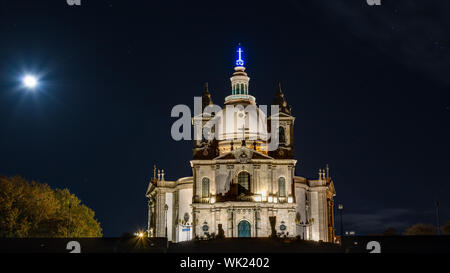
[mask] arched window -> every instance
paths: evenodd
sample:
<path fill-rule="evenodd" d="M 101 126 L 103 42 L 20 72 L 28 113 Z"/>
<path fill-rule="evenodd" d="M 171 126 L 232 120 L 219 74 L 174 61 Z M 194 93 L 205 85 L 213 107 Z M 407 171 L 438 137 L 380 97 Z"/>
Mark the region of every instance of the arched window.
<path fill-rule="evenodd" d="M 205 198 L 209 197 L 209 191 L 210 193 L 209 186 L 209 178 L 206 178 L 206 177 L 202 179 L 202 197 Z"/>
<path fill-rule="evenodd" d="M 284 177 L 280 177 L 278 183 L 278 193 L 279 197 L 285 197 L 286 195 L 285 179 Z"/>
<path fill-rule="evenodd" d="M 286 141 L 285 135 L 285 131 L 284 127 L 281 127 L 280 125 L 279 130 L 279 143 L 285 143 Z"/>
<path fill-rule="evenodd" d="M 250 176 L 248 172 L 243 171 L 238 174 L 238 195 L 242 194 L 249 195 L 250 193 Z"/>

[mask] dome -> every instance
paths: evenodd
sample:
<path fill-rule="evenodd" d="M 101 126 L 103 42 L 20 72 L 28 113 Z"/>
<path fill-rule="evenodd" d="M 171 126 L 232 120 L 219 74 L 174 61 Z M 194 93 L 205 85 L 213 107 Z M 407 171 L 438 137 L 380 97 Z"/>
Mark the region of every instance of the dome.
<path fill-rule="evenodd" d="M 268 134 L 267 131 L 267 115 L 254 103 L 248 103 L 249 101 L 245 104 L 227 104 L 223 110 L 216 115 L 217 135 L 220 155 L 242 145 L 242 141 L 245 140 L 245 145 L 250 148 L 255 148 L 261 152 L 265 151 L 266 142 Z"/>

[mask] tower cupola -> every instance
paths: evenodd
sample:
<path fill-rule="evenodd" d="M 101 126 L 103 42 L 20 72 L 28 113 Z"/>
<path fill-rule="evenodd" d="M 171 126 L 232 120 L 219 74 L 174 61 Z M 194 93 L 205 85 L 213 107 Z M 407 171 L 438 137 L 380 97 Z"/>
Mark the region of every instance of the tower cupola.
<path fill-rule="evenodd" d="M 235 63 L 236 65 L 234 69 L 235 71 L 230 79 L 231 80 L 232 90 L 232 95 L 248 95 L 249 91 L 248 89 L 249 87 L 249 81 L 250 79 L 245 71 L 243 56 L 243 51 L 241 47 L 239 46 L 236 52 L 237 52 L 237 58 Z"/>
<path fill-rule="evenodd" d="M 237 53 L 234 70 L 235 71 L 230 79 L 231 83 L 232 95 L 225 98 L 225 104 L 231 100 L 248 100 L 254 102 L 255 98 L 249 94 L 249 81 L 250 79 L 245 71 L 246 68 L 244 66 L 245 62 L 242 48 L 239 44 L 236 54 Z"/>

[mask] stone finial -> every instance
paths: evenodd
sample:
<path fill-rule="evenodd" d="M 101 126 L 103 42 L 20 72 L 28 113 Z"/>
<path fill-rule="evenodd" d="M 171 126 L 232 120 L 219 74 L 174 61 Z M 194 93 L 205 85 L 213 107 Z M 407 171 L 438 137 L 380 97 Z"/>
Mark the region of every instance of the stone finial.
<path fill-rule="evenodd" d="M 161 172 L 158 168 L 158 181 L 160 181 L 161 173 Z"/>
<path fill-rule="evenodd" d="M 329 166 L 330 165 L 326 164 L 326 179 L 328 182 L 331 178 L 330 177 Z"/>
<path fill-rule="evenodd" d="M 208 106 L 213 104 L 212 100 L 211 95 L 209 92 L 209 89 L 207 81 L 204 86 L 204 90 L 202 96 L 202 108 L 203 110 Z"/>
<path fill-rule="evenodd" d="M 324 178 L 325 173 L 323 169 L 319 169 L 319 180 L 323 180 Z"/>
<path fill-rule="evenodd" d="M 156 172 L 157 168 L 156 170 L 156 164 L 154 164 L 153 168 L 154 172 L 154 176 L 153 177 L 152 182 L 156 182 L 157 180 L 156 176 Z"/>
<path fill-rule="evenodd" d="M 291 115 L 291 106 L 287 104 L 287 102 L 282 91 L 281 87 L 281 83 L 278 83 L 278 86 L 277 91 L 275 95 L 273 104 L 276 105 L 278 105 L 280 108 L 280 112 L 290 115 Z"/>
<path fill-rule="evenodd" d="M 165 180 L 164 177 L 165 173 L 164 175 L 164 169 L 162 169 L 161 176 L 161 180 L 164 181 Z"/>

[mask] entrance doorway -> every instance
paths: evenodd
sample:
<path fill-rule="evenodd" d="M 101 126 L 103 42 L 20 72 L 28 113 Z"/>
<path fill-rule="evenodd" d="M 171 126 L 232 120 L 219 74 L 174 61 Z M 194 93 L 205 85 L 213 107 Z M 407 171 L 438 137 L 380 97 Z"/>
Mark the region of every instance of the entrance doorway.
<path fill-rule="evenodd" d="M 248 221 L 244 220 L 242 220 L 238 225 L 238 237 L 251 237 L 251 230 L 250 223 Z"/>

